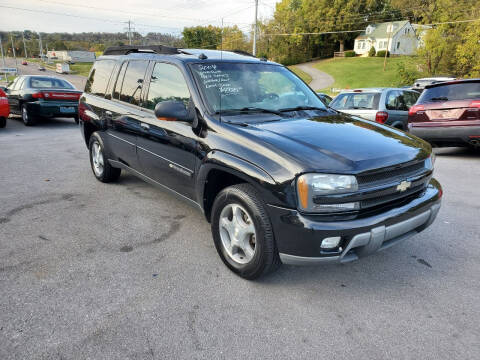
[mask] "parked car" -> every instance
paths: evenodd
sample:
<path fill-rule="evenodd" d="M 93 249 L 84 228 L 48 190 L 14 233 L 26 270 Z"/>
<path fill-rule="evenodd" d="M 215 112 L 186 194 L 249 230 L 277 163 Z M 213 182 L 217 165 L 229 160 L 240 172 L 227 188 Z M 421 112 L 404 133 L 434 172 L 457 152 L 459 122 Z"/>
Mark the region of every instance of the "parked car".
<path fill-rule="evenodd" d="M 342 92 L 330 103 L 330 107 L 341 112 L 362 117 L 362 118 L 391 126 L 403 130 L 407 130 L 408 124 L 408 109 L 415 104 L 420 94 L 418 92 L 402 88 L 366 88 Z"/>
<path fill-rule="evenodd" d="M 331 97 L 327 94 L 319 92 L 317 92 L 317 96 L 328 106 L 334 98 Z"/>
<path fill-rule="evenodd" d="M 107 49 L 94 63 L 79 103 L 80 128 L 89 151 L 92 172 L 100 182 L 113 182 L 125 170 L 172 193 L 201 210 L 211 225 L 213 240 L 219 255 L 227 267 L 244 278 L 253 279 L 277 268 L 281 263 L 298 264 L 344 263 L 389 247 L 427 228 L 435 218 L 440 207 L 442 192 L 440 185 L 432 176 L 434 163 L 430 145 L 418 138 L 392 128 L 340 113 L 327 107 L 305 83 L 283 66 L 266 60 L 224 51 L 168 48 L 161 46 L 121 46 Z"/>
<path fill-rule="evenodd" d="M 413 134 L 422 138 L 437 146 L 464 146 L 468 145 L 476 147 L 480 147 L 480 78 L 439 83 L 427 86 L 415 105 L 409 110 L 409 131 Z"/>
<path fill-rule="evenodd" d="M 8 85 L 7 94 L 11 112 L 22 116 L 24 124 L 28 126 L 34 125 L 40 117 L 72 117 L 78 124 L 78 100 L 82 92 L 75 89 L 73 85 L 66 80 L 55 77 L 39 75 L 24 75 L 16 78 L 13 82 Z"/>
<path fill-rule="evenodd" d="M 26 65 L 24 66 L 28 65 L 27 61 L 25 60 L 24 60 L 22 61 L 22 65 Z"/>
<path fill-rule="evenodd" d="M 441 77 L 436 77 L 422 78 L 415 80 L 413 85 L 411 89 L 419 92 L 420 93 L 424 90 L 425 86 L 442 82 L 451 81 L 455 80 L 457 78 L 453 77 L 450 77 L 445 76 Z"/>
<path fill-rule="evenodd" d="M 8 100 L 5 93 L 3 89 L 0 88 L 0 128 L 4 128 L 6 126 L 8 115 L 9 117 L 10 110 Z"/>
<path fill-rule="evenodd" d="M 41 65 L 38 67 L 39 72 L 40 71 L 46 71 L 45 67 Z"/>

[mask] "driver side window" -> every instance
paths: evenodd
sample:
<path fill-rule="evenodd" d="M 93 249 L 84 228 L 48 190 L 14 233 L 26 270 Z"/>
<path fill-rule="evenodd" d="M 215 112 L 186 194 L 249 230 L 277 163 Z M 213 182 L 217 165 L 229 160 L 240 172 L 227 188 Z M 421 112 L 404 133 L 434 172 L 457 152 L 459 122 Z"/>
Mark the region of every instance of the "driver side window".
<path fill-rule="evenodd" d="M 186 82 L 182 73 L 176 66 L 165 63 L 156 63 L 154 67 L 150 81 L 150 85 L 146 101 L 143 107 L 154 110 L 156 104 L 160 102 L 171 100 L 178 101 L 182 101 L 187 107 L 190 99 L 190 93 Z"/>

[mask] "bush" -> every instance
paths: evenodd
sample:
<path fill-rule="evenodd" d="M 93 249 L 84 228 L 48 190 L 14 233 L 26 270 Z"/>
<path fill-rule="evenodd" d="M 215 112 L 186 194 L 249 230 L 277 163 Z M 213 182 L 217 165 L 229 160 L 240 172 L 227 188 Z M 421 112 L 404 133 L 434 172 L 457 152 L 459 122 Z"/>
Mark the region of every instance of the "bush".
<path fill-rule="evenodd" d="M 374 57 L 376 55 L 376 51 L 374 47 L 372 46 L 369 51 L 368 54 L 369 57 Z"/>
<path fill-rule="evenodd" d="M 351 50 L 349 51 L 345 51 L 344 54 L 345 57 L 355 57 L 356 55 L 355 51 Z"/>
<path fill-rule="evenodd" d="M 386 50 L 381 50 L 377 52 L 376 51 L 376 56 L 379 57 L 385 57 Z M 390 56 L 390 52 L 388 51 L 387 53 L 387 57 L 389 57 Z"/>

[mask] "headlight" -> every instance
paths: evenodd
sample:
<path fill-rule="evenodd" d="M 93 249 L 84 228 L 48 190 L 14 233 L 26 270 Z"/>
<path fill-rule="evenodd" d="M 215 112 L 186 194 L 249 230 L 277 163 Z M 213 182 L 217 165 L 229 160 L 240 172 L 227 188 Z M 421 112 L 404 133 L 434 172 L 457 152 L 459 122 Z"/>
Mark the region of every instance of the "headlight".
<path fill-rule="evenodd" d="M 308 212 L 329 212 L 350 211 L 359 209 L 359 204 L 357 203 L 321 204 L 314 201 L 316 196 L 339 194 L 358 191 L 358 185 L 355 176 L 348 175 L 326 174 L 315 174 L 313 173 L 301 175 L 297 180 L 297 191 L 299 207 L 302 210 Z"/>

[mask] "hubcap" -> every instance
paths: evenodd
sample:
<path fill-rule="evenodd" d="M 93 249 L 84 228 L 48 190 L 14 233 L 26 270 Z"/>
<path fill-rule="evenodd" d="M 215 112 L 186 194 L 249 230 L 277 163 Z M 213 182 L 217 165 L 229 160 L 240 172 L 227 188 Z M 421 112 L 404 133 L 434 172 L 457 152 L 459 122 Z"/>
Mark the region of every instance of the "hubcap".
<path fill-rule="evenodd" d="M 251 218 L 247 211 L 243 207 L 238 204 L 228 204 L 222 211 L 220 215 L 219 228 L 222 245 L 225 251 L 231 259 L 240 264 L 245 264 L 251 261 L 255 254 L 256 244 L 256 234 L 255 227 Z"/>
<path fill-rule="evenodd" d="M 101 176 L 103 172 L 104 168 L 104 160 L 102 150 L 100 145 L 98 142 L 94 142 L 92 146 L 92 159 L 94 171 L 97 176 Z"/>
<path fill-rule="evenodd" d="M 27 111 L 25 107 L 23 107 L 22 110 L 23 119 L 25 122 L 28 121 L 28 115 Z"/>

